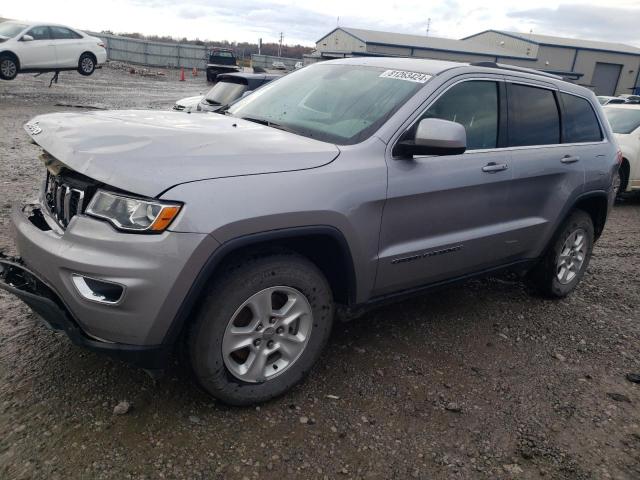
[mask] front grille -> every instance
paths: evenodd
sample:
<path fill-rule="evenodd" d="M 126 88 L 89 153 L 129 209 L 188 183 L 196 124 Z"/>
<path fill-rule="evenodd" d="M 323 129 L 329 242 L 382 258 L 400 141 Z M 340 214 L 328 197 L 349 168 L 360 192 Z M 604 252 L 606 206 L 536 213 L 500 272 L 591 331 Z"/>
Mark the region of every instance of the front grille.
<path fill-rule="evenodd" d="M 183 105 L 176 104 L 173 106 L 173 110 L 179 111 L 183 111 L 185 108 L 185 106 Z"/>
<path fill-rule="evenodd" d="M 96 188 L 89 182 L 79 177 L 66 174 L 54 175 L 47 171 L 44 200 L 47 211 L 57 222 L 62 228 L 66 228 L 71 220 L 74 216 L 83 213 Z"/>

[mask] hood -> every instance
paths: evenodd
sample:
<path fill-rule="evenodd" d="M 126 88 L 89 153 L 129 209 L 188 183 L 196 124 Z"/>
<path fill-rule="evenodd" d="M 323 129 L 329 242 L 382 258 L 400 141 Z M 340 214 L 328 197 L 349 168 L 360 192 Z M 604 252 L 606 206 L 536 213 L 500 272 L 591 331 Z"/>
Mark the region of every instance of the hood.
<path fill-rule="evenodd" d="M 38 116 L 25 125 L 25 129 L 37 144 L 58 160 L 70 168 L 100 182 L 136 194 L 153 197 L 180 183 L 224 177 L 271 173 L 316 168 L 331 162 L 340 154 L 336 146 L 230 116 L 218 115 L 187 115 L 177 112 L 123 110 L 119 111 L 99 111 L 87 113 L 58 113 Z"/>
<path fill-rule="evenodd" d="M 196 96 L 184 98 L 177 101 L 176 104 L 182 106 L 186 108 L 195 108 L 200 102 L 204 97 L 205 96 L 200 95 Z"/>

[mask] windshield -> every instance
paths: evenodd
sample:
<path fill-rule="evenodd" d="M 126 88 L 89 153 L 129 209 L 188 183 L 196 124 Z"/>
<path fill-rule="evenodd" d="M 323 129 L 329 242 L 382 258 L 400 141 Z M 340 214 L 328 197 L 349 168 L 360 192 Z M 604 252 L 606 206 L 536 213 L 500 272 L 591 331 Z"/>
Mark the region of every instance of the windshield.
<path fill-rule="evenodd" d="M 319 63 L 297 71 L 267 85 L 236 103 L 229 111 L 234 116 L 271 123 L 298 134 L 341 145 L 353 144 L 364 140 L 377 130 L 391 115 L 422 87 L 430 77 L 426 74 L 389 70 L 382 68 L 340 64 L 327 64 Z"/>
<path fill-rule="evenodd" d="M 209 104 L 216 105 L 227 105 L 241 97 L 243 93 L 247 90 L 247 85 L 244 84 L 222 81 L 218 83 L 206 94 L 205 99 Z"/>
<path fill-rule="evenodd" d="M 27 27 L 27 25 L 7 22 L 3 23 L 0 23 L 0 36 L 8 38 L 11 38 L 15 36 Z"/>
<path fill-rule="evenodd" d="M 626 108 L 605 108 L 605 113 L 611 126 L 613 132 L 620 134 L 628 134 L 632 132 L 640 126 L 640 108 L 636 109 Z"/>

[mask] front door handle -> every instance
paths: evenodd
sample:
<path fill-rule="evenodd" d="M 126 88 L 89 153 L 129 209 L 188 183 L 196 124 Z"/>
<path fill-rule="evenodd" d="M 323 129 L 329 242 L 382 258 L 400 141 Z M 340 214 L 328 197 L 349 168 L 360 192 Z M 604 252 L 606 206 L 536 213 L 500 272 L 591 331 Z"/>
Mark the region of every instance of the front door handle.
<path fill-rule="evenodd" d="M 493 173 L 506 170 L 508 169 L 508 165 L 503 163 L 502 164 L 498 164 L 494 162 L 489 162 L 486 166 L 482 167 L 482 171 L 485 172 L 489 173 Z"/>
<path fill-rule="evenodd" d="M 560 163 L 568 164 L 578 162 L 580 158 L 578 156 L 574 156 L 566 155 L 560 160 L 562 162 Z"/>

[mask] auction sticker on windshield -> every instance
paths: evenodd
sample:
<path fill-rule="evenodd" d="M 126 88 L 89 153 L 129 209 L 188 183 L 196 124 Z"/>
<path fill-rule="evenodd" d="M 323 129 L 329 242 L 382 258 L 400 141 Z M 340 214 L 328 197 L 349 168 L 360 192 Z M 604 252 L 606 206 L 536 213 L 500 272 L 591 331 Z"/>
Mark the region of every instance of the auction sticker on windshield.
<path fill-rule="evenodd" d="M 404 80 L 413 82 L 418 83 L 426 83 L 431 77 L 431 75 L 415 72 L 396 70 L 387 70 L 378 77 L 385 78 L 390 78 Z"/>

